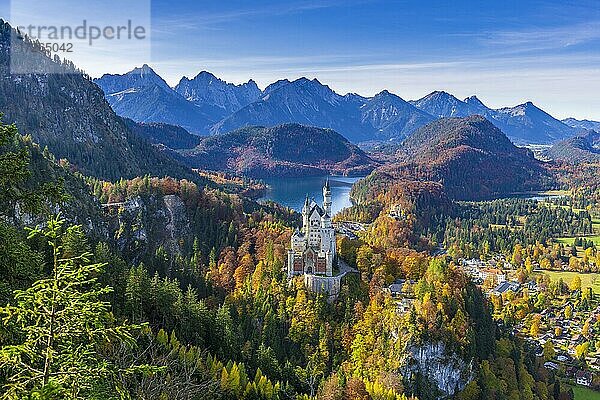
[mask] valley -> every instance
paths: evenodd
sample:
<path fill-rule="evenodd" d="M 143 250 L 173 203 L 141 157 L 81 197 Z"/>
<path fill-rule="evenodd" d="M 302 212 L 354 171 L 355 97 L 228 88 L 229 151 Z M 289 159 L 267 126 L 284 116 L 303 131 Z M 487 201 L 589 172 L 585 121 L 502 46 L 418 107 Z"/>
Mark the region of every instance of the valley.
<path fill-rule="evenodd" d="M 512 107 L 488 107 L 474 95 L 462 100 L 440 89 L 410 102 L 381 87 L 371 96 L 338 92 L 315 78 L 284 78 L 262 86 L 252 79 L 232 84 L 205 70 L 168 84 L 148 63 L 124 73 L 107 73 L 94 79 L 1 21 L 0 32 L 0 399 L 376 400 L 584 400 L 600 391 L 600 164 L 598 158 L 598 121 L 570 118 L 559 120 L 529 101 Z M 12 74 L 9 64 L 13 45 L 34 63 L 51 66 L 57 74 Z"/>

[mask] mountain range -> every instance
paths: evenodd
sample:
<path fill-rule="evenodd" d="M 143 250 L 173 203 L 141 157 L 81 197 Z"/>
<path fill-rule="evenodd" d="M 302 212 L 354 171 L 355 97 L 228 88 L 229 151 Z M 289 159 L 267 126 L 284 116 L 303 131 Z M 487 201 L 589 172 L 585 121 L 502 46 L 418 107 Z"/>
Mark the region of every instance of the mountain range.
<path fill-rule="evenodd" d="M 184 76 L 174 89 L 178 93 L 186 99 L 207 112 L 221 118 L 233 113 L 247 105 L 259 99 L 262 94 L 256 83 L 252 80 L 240 85 L 225 82 L 207 71 L 203 71 L 191 80 Z"/>
<path fill-rule="evenodd" d="M 562 122 L 574 128 L 590 130 L 595 130 L 596 132 L 600 132 L 600 123 L 599 121 L 595 121 L 587 120 L 586 119 L 580 120 L 573 118 L 568 118 L 563 120 L 562 121 Z"/>
<path fill-rule="evenodd" d="M 369 142 L 400 141 L 419 128 L 438 118 L 482 115 L 505 133 L 516 144 L 550 144 L 572 136 L 579 130 L 567 121 L 560 121 L 530 102 L 511 107 L 497 109 L 489 108 L 475 96 L 461 100 L 446 92 L 436 91 L 418 100 L 407 101 L 396 95 L 385 90 L 372 97 L 366 97 L 355 94 L 340 95 L 316 79 L 300 78 L 292 81 L 285 79 L 274 82 L 261 91 L 253 80 L 240 85 L 229 84 L 204 70 L 191 80 L 184 76 L 173 89 L 148 66 L 142 66 L 122 75 L 105 75 L 94 81 L 104 90 L 107 99 L 118 114 L 140 122 L 161 122 L 181 126 L 193 133 L 201 135 L 223 133 L 247 126 L 271 126 L 287 123 L 296 123 L 336 130 L 353 143 Z"/>
<path fill-rule="evenodd" d="M 219 110 L 214 113 L 224 115 L 253 101 L 262 93 L 253 81 L 243 85 L 228 84 L 205 72 L 192 79 L 184 78 L 175 90 L 146 65 L 118 78 L 108 75 L 103 76 L 103 87 L 114 95 L 105 97 L 103 91 L 71 63 L 52 58 L 36 43 L 20 35 L 3 21 L 0 26 L 0 113 L 5 123 L 15 123 L 21 133 L 31 135 L 33 141 L 62 159 L 68 160 L 72 169 L 105 180 L 113 180 L 146 175 L 157 176 L 170 176 L 207 183 L 189 167 L 225 170 L 254 176 L 340 173 L 345 174 L 362 174 L 370 172 L 376 165 L 365 153 L 333 130 L 302 126 L 297 124 L 268 128 L 255 127 L 231 133 L 205 138 L 190 133 L 184 127 L 163 122 L 140 122 L 117 115 L 107 100 L 112 101 L 116 111 L 136 109 L 132 116 L 137 119 L 146 112 L 148 120 L 168 116 L 170 120 L 184 118 L 189 122 L 200 121 L 207 122 L 202 110 Z M 21 60 L 50 73 L 13 74 L 10 68 L 10 52 L 19 52 Z"/>
<path fill-rule="evenodd" d="M 166 123 L 180 126 L 194 133 L 202 133 L 219 119 L 215 110 L 207 109 L 198 106 L 190 101 L 173 89 L 146 64 L 123 75 L 114 75 L 106 74 L 95 81 L 102 89 L 106 95 L 106 99 L 116 113 L 121 116 L 129 118 L 138 122 L 153 122 Z"/>
<path fill-rule="evenodd" d="M 420 109 L 438 117 L 463 117 L 473 115 L 482 115 L 500 129 L 514 142 L 518 144 L 546 144 L 555 142 L 574 135 L 576 130 L 572 127 L 558 120 L 536 106 L 531 101 L 512 107 L 493 109 L 486 106 L 475 96 L 469 97 L 462 101 L 447 92 L 437 91 L 411 103 Z"/>

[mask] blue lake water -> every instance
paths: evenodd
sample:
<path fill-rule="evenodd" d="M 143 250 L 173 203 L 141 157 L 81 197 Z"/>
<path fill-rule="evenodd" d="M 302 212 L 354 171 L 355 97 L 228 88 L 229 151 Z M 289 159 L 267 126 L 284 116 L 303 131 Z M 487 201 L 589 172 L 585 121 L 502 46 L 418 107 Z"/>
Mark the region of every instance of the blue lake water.
<path fill-rule="evenodd" d="M 307 195 L 321 205 L 323 201 L 322 188 L 327 178 L 329 179 L 332 197 L 332 213 L 335 214 L 344 208 L 352 205 L 350 198 L 350 190 L 353 183 L 362 178 L 362 177 L 321 176 L 323 177 L 278 178 L 264 179 L 264 181 L 268 186 L 265 196 L 258 200 L 271 200 L 300 212 L 301 212 L 306 196 Z"/>

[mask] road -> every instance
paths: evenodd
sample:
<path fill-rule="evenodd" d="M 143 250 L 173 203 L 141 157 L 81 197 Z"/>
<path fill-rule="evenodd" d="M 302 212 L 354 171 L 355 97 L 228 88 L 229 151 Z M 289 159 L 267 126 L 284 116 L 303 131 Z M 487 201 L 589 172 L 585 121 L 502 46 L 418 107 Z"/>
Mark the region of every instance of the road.
<path fill-rule="evenodd" d="M 338 256 L 338 260 L 339 274 L 340 278 L 344 276 L 348 273 L 359 273 L 358 269 L 353 268 L 340 258 Z"/>

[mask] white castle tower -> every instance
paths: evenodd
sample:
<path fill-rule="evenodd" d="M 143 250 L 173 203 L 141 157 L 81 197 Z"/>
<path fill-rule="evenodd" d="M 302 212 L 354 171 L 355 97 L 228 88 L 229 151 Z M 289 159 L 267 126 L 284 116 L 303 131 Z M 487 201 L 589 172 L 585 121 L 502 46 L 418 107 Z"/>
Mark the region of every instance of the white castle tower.
<path fill-rule="evenodd" d="M 327 215 L 331 216 L 331 209 L 332 203 L 331 196 L 331 192 L 329 184 L 329 179 L 327 179 L 325 184 L 322 190 L 323 192 L 323 199 L 324 197 L 323 208 L 324 210 Z"/>
<path fill-rule="evenodd" d="M 302 211 L 303 226 L 301 230 L 296 229 L 291 239 L 291 248 L 288 252 L 288 277 L 303 274 L 311 274 L 327 276 L 333 276 L 333 264 L 336 252 L 335 233 L 331 219 L 331 192 L 328 179 L 323 188 L 323 207 L 319 206 L 314 200 L 310 201 L 307 195 Z"/>

